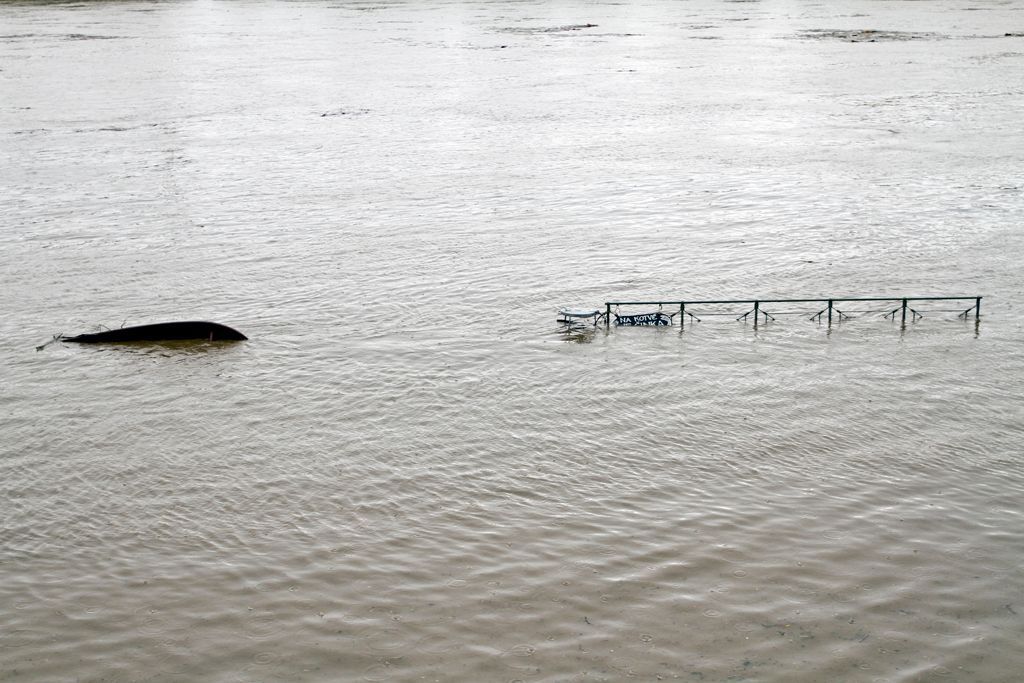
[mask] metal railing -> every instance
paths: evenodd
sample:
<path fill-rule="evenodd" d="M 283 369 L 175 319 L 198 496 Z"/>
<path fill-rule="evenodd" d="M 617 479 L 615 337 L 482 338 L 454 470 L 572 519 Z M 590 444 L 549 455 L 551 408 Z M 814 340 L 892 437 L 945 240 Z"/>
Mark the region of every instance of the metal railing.
<path fill-rule="evenodd" d="M 604 316 L 606 325 L 610 324 L 613 307 L 626 306 L 658 306 L 660 310 L 667 306 L 680 308 L 669 316 L 680 315 L 680 325 L 684 324 L 687 317 L 699 323 L 701 318 L 686 307 L 717 305 L 752 305 L 752 309 L 746 311 L 737 316 L 735 320 L 746 320 L 753 316 L 754 326 L 763 317 L 765 323 L 775 319 L 775 315 L 806 314 L 806 311 L 770 312 L 764 308 L 763 304 L 797 304 L 804 303 L 825 304 L 824 308 L 811 315 L 809 319 L 821 322 L 824 318 L 830 326 L 835 315 L 840 320 L 852 317 L 849 313 L 885 313 L 885 317 L 895 320 L 898 313 L 901 318 L 901 324 L 906 325 L 908 310 L 914 321 L 925 316 L 909 304 L 913 302 L 936 301 L 974 301 L 973 305 L 966 309 L 936 309 L 940 312 L 958 312 L 958 316 L 966 319 L 973 310 L 976 323 L 980 321 L 982 296 L 900 296 L 896 297 L 856 297 L 757 299 L 739 299 L 676 301 L 622 301 L 606 302 Z M 867 311 L 837 308 L 836 304 L 850 302 L 898 302 L 897 307 L 891 310 L 887 308 L 875 311 Z M 735 315 L 735 312 L 723 313 L 717 312 L 702 315 Z"/>

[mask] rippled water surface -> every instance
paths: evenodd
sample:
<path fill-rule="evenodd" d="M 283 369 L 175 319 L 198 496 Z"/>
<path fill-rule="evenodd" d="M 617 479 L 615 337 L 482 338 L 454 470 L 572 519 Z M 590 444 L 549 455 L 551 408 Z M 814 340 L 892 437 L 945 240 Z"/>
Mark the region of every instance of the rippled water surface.
<path fill-rule="evenodd" d="M 0 651 L 0 681 L 1018 681 L 1024 663 L 1024 471 L 1021 466 L 1024 366 L 1020 263 L 1024 250 L 1024 5 L 1013 0 L 934 1 L 276 2 L 5 3 L 0 6 Z M 831 327 L 810 321 L 813 304 L 756 327 L 721 315 L 674 327 L 559 333 L 556 308 L 618 300 L 931 295 L 985 296 L 982 321 L 956 319 L 958 304 L 917 305 L 924 317 L 902 327 L 881 317 L 892 304 L 865 304 Z M 175 319 L 215 319 L 246 332 L 247 343 L 38 347 L 53 335 Z"/>

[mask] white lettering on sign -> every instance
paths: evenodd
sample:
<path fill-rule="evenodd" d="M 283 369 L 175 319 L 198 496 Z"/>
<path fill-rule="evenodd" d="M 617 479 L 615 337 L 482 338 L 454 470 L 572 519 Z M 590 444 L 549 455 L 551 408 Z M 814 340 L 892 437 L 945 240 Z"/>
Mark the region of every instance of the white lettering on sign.
<path fill-rule="evenodd" d="M 658 311 L 653 313 L 631 315 L 616 315 L 616 325 L 639 326 L 659 326 L 671 324 L 671 318 L 665 314 Z"/>

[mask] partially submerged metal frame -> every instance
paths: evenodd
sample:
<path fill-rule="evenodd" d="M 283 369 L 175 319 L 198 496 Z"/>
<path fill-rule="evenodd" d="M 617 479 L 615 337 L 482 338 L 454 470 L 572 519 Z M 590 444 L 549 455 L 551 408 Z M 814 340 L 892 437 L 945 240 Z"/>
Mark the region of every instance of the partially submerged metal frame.
<path fill-rule="evenodd" d="M 965 320 L 973 310 L 976 323 L 980 322 L 981 296 L 899 296 L 895 297 L 842 297 L 820 298 L 778 299 L 740 299 L 718 300 L 668 301 L 628 301 L 606 302 L 604 317 L 606 325 L 610 324 L 613 306 L 658 306 L 660 311 L 664 306 L 679 307 L 680 325 L 685 324 L 687 315 L 692 321 L 700 322 L 701 318 L 686 310 L 686 306 L 711 305 L 752 305 L 753 308 L 738 316 L 735 320 L 746 320 L 752 316 L 755 328 L 762 317 L 765 323 L 776 318 L 762 307 L 762 304 L 790 303 L 808 303 L 825 304 L 825 307 L 809 318 L 820 323 L 823 318 L 831 325 L 835 314 L 840 320 L 852 317 L 835 306 L 836 302 L 900 302 L 899 306 L 886 313 L 885 317 L 895 320 L 898 313 L 901 317 L 901 326 L 906 324 L 907 312 L 911 311 L 912 321 L 925 316 L 910 306 L 910 302 L 929 301 L 974 301 L 973 305 L 957 314 Z M 949 312 L 955 312 L 961 309 L 953 309 Z"/>

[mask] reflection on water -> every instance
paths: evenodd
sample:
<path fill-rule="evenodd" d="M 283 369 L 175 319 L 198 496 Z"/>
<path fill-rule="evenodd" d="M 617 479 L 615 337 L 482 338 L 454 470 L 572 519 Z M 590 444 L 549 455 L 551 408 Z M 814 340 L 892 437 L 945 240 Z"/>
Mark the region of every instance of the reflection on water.
<path fill-rule="evenodd" d="M 163 341 L 148 341 L 105 343 L 92 343 L 83 348 L 87 351 L 116 353 L 132 355 L 174 357 L 215 353 L 221 353 L 233 350 L 241 342 L 233 341 L 178 340 L 165 340 Z"/>
<path fill-rule="evenodd" d="M 0 6 L 0 130 L 4 183 L 0 416 L 0 680 L 564 680 L 846 681 L 1013 680 L 1020 667 L 1022 362 L 1016 255 L 1022 251 L 1019 112 L 1024 84 L 1018 18 L 1012 5 L 695 3 L 266 3 L 19 3 Z M 981 324 L 926 306 L 903 327 L 878 308 L 827 324 L 775 309 L 768 324 L 711 315 L 670 327 L 559 329 L 554 311 L 573 302 L 926 295 L 985 295 Z M 37 346 L 55 333 L 126 321 L 228 319 L 251 338 L 247 342 Z"/>

